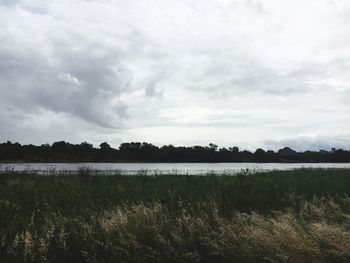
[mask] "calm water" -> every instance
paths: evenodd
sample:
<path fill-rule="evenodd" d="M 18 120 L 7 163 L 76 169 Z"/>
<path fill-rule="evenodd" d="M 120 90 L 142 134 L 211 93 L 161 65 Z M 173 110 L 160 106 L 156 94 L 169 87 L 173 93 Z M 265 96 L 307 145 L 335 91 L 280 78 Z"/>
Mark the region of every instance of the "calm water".
<path fill-rule="evenodd" d="M 0 166 L 0 172 L 9 169 L 16 171 L 22 171 L 26 170 L 43 172 L 44 173 L 50 171 L 66 171 L 73 172 L 83 167 L 87 167 L 99 171 L 114 171 L 116 170 L 123 174 L 137 174 L 141 172 L 149 174 L 195 174 L 218 173 L 234 174 L 244 169 L 263 171 L 274 170 L 287 170 L 299 168 L 350 168 L 350 163 L 34 163 L 23 163 L 19 164 L 9 163 L 2 163 Z"/>

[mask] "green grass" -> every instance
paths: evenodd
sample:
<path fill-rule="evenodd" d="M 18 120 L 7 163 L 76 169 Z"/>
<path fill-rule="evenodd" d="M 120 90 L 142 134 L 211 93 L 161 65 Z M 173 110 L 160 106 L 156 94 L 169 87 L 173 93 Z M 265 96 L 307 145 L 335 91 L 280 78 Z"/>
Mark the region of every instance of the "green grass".
<path fill-rule="evenodd" d="M 0 174 L 0 262 L 207 262 L 350 262 L 350 169 L 300 169 L 300 170 L 259 173 L 242 172 L 236 176 L 223 175 L 189 176 L 184 175 L 136 176 L 122 176 L 118 172 L 104 176 L 89 170 L 82 170 L 76 175 L 61 174 L 39 175 L 30 172 L 16 173 L 10 171 Z"/>

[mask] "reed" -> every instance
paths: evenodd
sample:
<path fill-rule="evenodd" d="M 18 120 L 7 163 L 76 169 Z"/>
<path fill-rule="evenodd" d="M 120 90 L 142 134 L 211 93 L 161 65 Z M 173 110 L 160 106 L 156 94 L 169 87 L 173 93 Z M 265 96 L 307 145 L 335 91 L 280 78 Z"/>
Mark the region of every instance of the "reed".
<path fill-rule="evenodd" d="M 140 174 L 133 176 L 124 176 L 119 173 L 102 174 L 84 170 L 75 175 L 55 172 L 50 175 L 41 175 L 29 172 L 17 173 L 10 171 L 0 174 L 0 262 L 207 262 L 350 262 L 350 171 L 342 169 L 300 169 L 292 171 L 278 171 L 259 173 L 242 172 L 236 176 L 220 175 L 195 176 L 181 175 L 171 175 L 151 176 Z"/>

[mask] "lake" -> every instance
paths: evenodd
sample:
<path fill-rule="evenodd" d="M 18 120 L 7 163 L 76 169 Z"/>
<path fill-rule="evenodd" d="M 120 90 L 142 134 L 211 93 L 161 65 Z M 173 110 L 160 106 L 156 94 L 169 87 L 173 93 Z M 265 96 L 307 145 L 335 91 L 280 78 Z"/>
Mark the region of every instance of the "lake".
<path fill-rule="evenodd" d="M 15 171 L 24 171 L 28 170 L 43 173 L 54 171 L 63 171 L 72 172 L 77 171 L 82 167 L 100 171 L 117 171 L 122 174 L 130 174 L 130 175 L 142 173 L 153 174 L 197 174 L 218 173 L 233 174 L 248 169 L 254 171 L 284 170 L 288 170 L 300 168 L 350 168 L 350 163 L 2 163 L 0 166 L 0 171 L 12 170 Z"/>

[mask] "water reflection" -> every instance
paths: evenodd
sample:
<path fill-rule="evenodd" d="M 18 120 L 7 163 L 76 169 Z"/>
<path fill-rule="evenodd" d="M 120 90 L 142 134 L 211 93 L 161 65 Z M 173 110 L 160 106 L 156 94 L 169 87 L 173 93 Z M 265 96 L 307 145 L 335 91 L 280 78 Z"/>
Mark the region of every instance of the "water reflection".
<path fill-rule="evenodd" d="M 210 173 L 217 174 L 217 173 L 232 174 L 239 172 L 243 170 L 255 171 L 286 170 L 301 168 L 350 168 L 350 163 L 4 163 L 0 165 L 0 171 L 12 170 L 13 171 L 29 171 L 45 173 L 61 171 L 65 171 L 67 173 L 73 173 L 83 169 L 90 169 L 100 173 L 105 172 L 117 174 L 128 174 L 132 175 L 143 174 L 153 175 L 170 174 L 206 174 Z"/>

